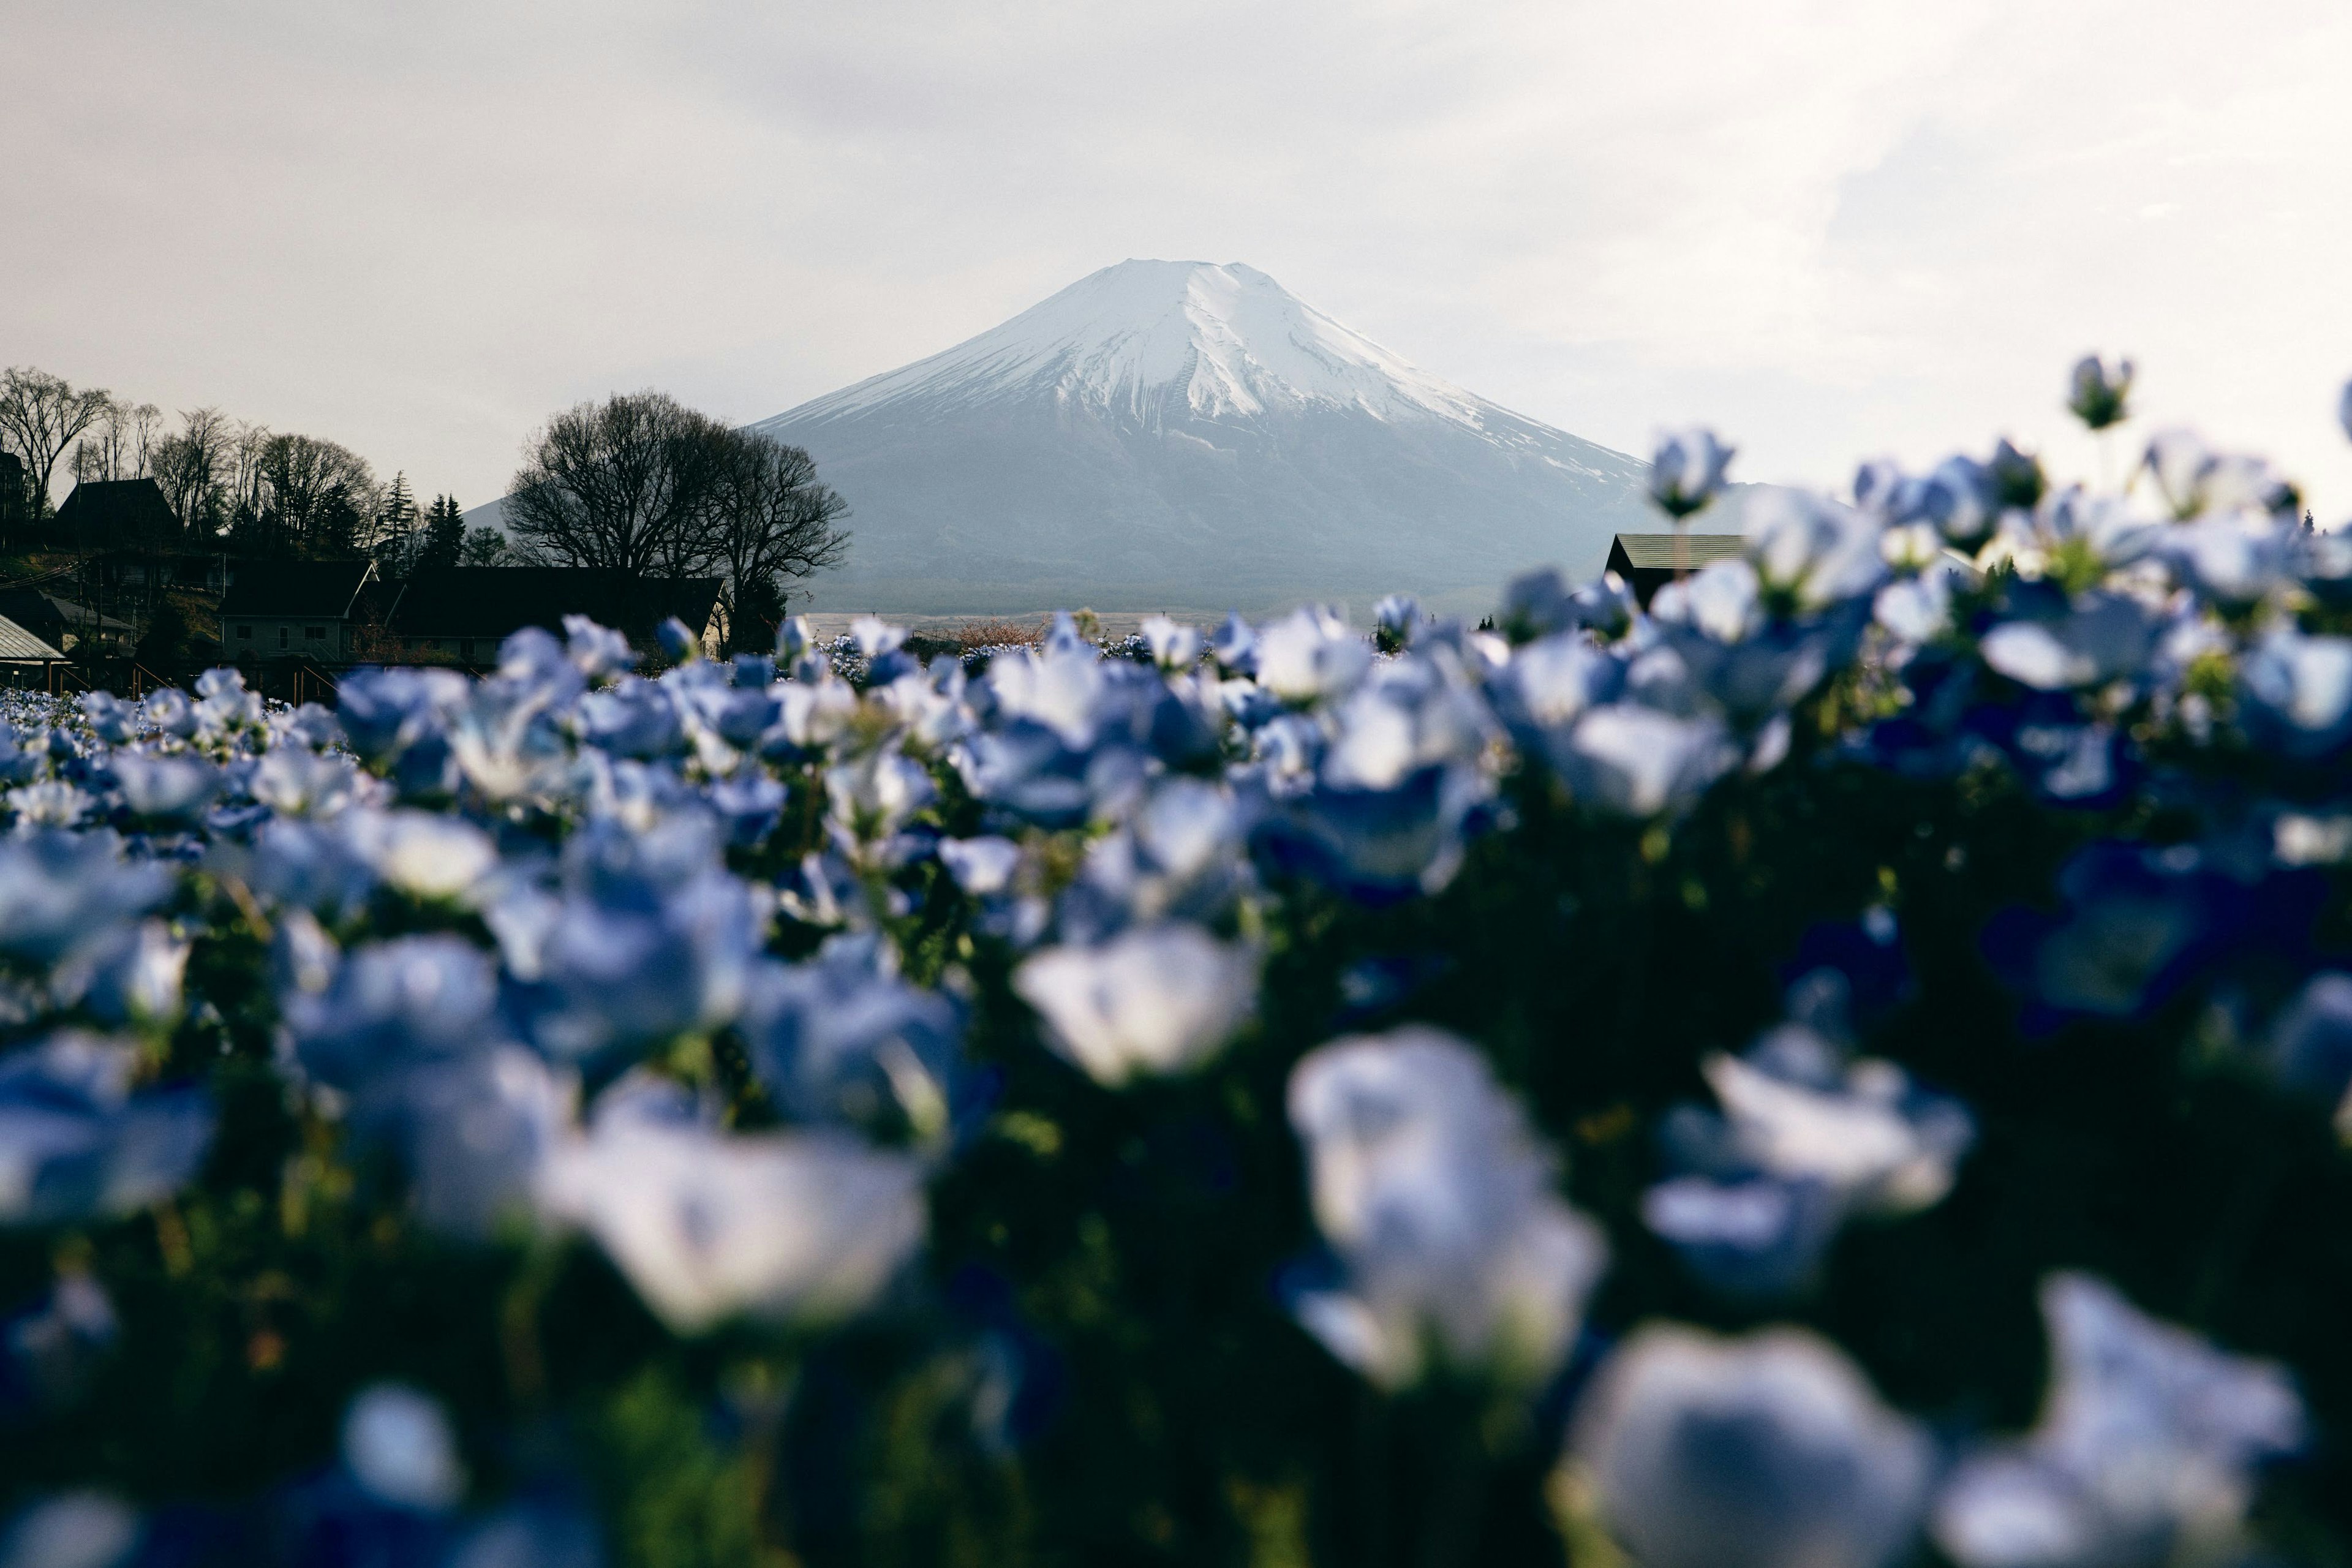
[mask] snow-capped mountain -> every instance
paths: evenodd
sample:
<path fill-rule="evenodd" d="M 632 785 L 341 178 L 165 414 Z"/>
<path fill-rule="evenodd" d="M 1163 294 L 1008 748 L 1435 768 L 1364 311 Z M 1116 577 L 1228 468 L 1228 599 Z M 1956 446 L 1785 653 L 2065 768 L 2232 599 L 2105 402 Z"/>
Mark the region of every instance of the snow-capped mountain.
<path fill-rule="evenodd" d="M 752 427 L 808 449 L 852 508 L 849 563 L 813 583 L 818 606 L 936 613 L 1018 611 L 1067 604 L 1110 609 L 1264 610 L 1307 598 L 1357 601 L 1401 589 L 1467 609 L 1488 601 L 1506 575 L 1539 563 L 1597 571 L 1613 531 L 1655 525 L 1641 500 L 1643 467 L 1629 458 L 1512 413 L 1425 373 L 1297 300 L 1264 273 L 1239 264 L 1131 260 L 1102 269 L 966 343 L 798 406 Z"/>

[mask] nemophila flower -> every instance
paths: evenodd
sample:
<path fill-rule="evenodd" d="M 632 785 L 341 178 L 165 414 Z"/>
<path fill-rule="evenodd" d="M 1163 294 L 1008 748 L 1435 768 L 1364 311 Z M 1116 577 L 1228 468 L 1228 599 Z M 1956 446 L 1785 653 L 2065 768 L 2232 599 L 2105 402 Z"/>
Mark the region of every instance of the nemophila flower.
<path fill-rule="evenodd" d="M 139 709 L 105 691 L 91 691 L 83 694 L 79 700 L 79 710 L 95 735 L 103 741 L 119 745 L 133 740 L 141 718 Z"/>
<path fill-rule="evenodd" d="M 1011 839 L 994 836 L 982 836 L 966 839 L 942 838 L 935 847 L 939 857 L 963 892 L 977 897 L 991 897 L 1008 891 L 1022 861 L 1020 847 Z"/>
<path fill-rule="evenodd" d="M 60 829 L 74 828 L 96 810 L 99 803 L 90 794 L 62 779 L 49 779 L 17 786 L 9 792 L 6 801 L 19 828 Z"/>
<path fill-rule="evenodd" d="M 1600 1228 L 1557 1196 L 1554 1164 L 1474 1047 L 1439 1030 L 1415 1026 L 1333 1041 L 1307 1055 L 1293 1071 L 1287 1096 L 1289 1120 L 1307 1149 L 1311 1205 L 1318 1230 L 1338 1258 L 1339 1279 L 1293 1290 L 1291 1310 L 1333 1355 L 1384 1388 L 1417 1383 L 1431 1362 L 1519 1384 L 1539 1383 L 1559 1365 L 1576 1338 L 1586 1298 L 1606 1267 L 1607 1247 Z"/>
<path fill-rule="evenodd" d="M 477 1046 L 452 1057 L 421 1051 L 404 1062 L 387 1062 L 353 1100 L 348 1118 L 362 1146 L 391 1150 L 397 1156 L 413 1209 L 423 1224 L 443 1234 L 470 1240 L 488 1239 L 509 1224 L 530 1221 L 545 1159 L 571 1130 L 577 1085 L 535 1053 L 512 1046 Z"/>
<path fill-rule="evenodd" d="M 2242 723 L 2256 743 L 2291 759 L 2310 760 L 2335 754 L 2352 735 L 2352 638 L 2306 635 L 2286 624 L 2273 629 L 2248 650 L 2238 669 Z"/>
<path fill-rule="evenodd" d="M 2306 943 L 2321 889 L 2311 872 L 2284 872 L 2252 886 L 2210 864 L 2194 845 L 2158 849 L 2128 843 L 2102 842 L 2086 847 L 2061 869 L 2056 883 L 2064 906 L 2056 915 L 2016 909 L 1997 917 L 1986 928 L 1981 943 L 1998 971 L 2027 998 L 2020 1026 L 2029 1034 L 2043 1034 L 2079 1016 L 2126 1020 L 2143 1016 L 2236 952 L 2294 953 Z"/>
<path fill-rule="evenodd" d="M 439 1402 L 414 1387 L 382 1382 L 360 1390 L 345 1413 L 341 1436 L 341 1459 L 354 1480 L 376 1500 L 398 1508 L 437 1513 L 452 1509 L 462 1500 L 467 1482 L 451 1423 Z"/>
<path fill-rule="evenodd" d="M 199 735 L 215 739 L 262 726 L 265 711 L 261 697 L 245 687 L 242 674 L 233 668 L 218 667 L 199 674 L 194 684 L 199 700 L 194 706 Z"/>
<path fill-rule="evenodd" d="M 1969 731 L 2000 751 L 2037 799 L 2054 805 L 2083 809 L 2104 809 L 2117 804 L 2141 777 L 2137 757 L 2123 731 L 2113 723 L 2085 721 L 2071 698 L 2059 692 L 2037 692 L 2021 701 L 1977 704 L 1965 719 Z"/>
<path fill-rule="evenodd" d="M 1872 592 L 1886 574 L 1878 542 L 1884 525 L 1870 514 L 1796 491 L 1776 489 L 1766 491 L 1748 506 L 1742 526 L 1746 551 L 1766 600 L 1794 614 L 1812 613 Z"/>
<path fill-rule="evenodd" d="M 120 838 L 105 830 L 79 834 L 50 828 L 21 833 L 0 842 L 0 952 L 37 964 L 53 962 L 72 948 L 100 934 L 106 927 L 154 907 L 169 895 L 173 877 L 163 866 L 126 859 Z"/>
<path fill-rule="evenodd" d="M 1302 705 L 1331 698 L 1350 689 L 1372 664 L 1373 651 L 1370 641 L 1350 629 L 1328 609 L 1303 607 L 1258 629 L 1255 646 L 1255 675 L 1260 685 L 1284 701 Z"/>
<path fill-rule="evenodd" d="M 2312 976 L 2279 1013 L 2269 1030 L 2261 1053 L 2284 1085 L 2316 1098 L 2334 1108 L 2341 1108 L 2352 1085 L 2352 974 L 2331 969 Z"/>
<path fill-rule="evenodd" d="M 1854 1363 L 1832 1344 L 1807 1331 L 1781 1327 L 1728 1340 L 1675 1324 L 1638 1331 L 1613 1353 L 1579 1408 L 1570 1451 L 1589 1479 L 1608 1530 L 1647 1568 L 1878 1568 L 1908 1555 L 1918 1531 L 1934 1468 L 1933 1446 L 1919 1426 L 1884 1405 Z"/>
<path fill-rule="evenodd" d="M 1151 654 L 1155 666 L 1164 672 L 1173 674 L 1191 669 L 1200 661 L 1203 647 L 1202 638 L 1195 627 L 1178 623 L 1165 616 L 1155 615 L 1142 620 L 1140 632 Z"/>
<path fill-rule="evenodd" d="M 725 825 L 730 843 L 747 847 L 761 844 L 776 825 L 788 795 L 783 785 L 764 773 L 748 770 L 734 776 L 712 783 L 706 796 Z"/>
<path fill-rule="evenodd" d="M 2006 620 L 1984 634 L 1979 647 L 1987 666 L 2021 685 L 2042 690 L 2080 689 L 2132 675 L 2148 657 L 2161 627 L 2157 616 L 2137 599 L 2117 594 L 2090 593 L 2075 595 L 2062 611 L 2045 619 Z"/>
<path fill-rule="evenodd" d="M 1900 642 L 1916 645 L 1930 642 L 1951 630 L 1954 573 L 1931 569 L 1884 584 L 1873 597 L 1872 620 Z"/>
<path fill-rule="evenodd" d="M 871 843 L 889 838 L 906 826 L 914 814 L 931 803 L 937 793 L 928 772 L 894 746 L 884 745 L 827 770 L 824 780 L 831 818 L 852 840 Z"/>
<path fill-rule="evenodd" d="M 1687 1110 L 1667 1124 L 1675 1157 L 1690 1173 L 1653 1188 L 1643 1200 L 1643 1217 L 1703 1278 L 1734 1291 L 1774 1292 L 1800 1288 L 1810 1279 L 1838 1224 L 1852 1214 L 1906 1214 L 1933 1205 L 1949 1191 L 1958 1161 L 1974 1140 L 1973 1120 L 1958 1102 L 1918 1089 L 1900 1068 L 1880 1059 L 1848 1060 L 1842 1050 L 1811 1028 L 1789 1024 L 1770 1032 L 1743 1058 L 1710 1056 L 1702 1068 L 1720 1108 L 1719 1117 Z"/>
<path fill-rule="evenodd" d="M 221 787 L 220 771 L 201 756 L 122 750 L 114 753 L 107 765 L 125 808 L 132 816 L 152 821 L 184 821 L 197 815 Z"/>
<path fill-rule="evenodd" d="M 213 865 L 245 879 L 253 890 L 279 904 L 299 907 L 328 918 L 341 918 L 357 910 L 369 897 L 379 879 L 373 867 L 347 836 L 333 826 L 282 817 L 260 825 L 249 853 L 239 853 L 237 846 L 213 846 Z"/>
<path fill-rule="evenodd" d="M 125 1215 L 171 1194 L 193 1178 L 211 1141 L 215 1116 L 208 1096 L 195 1088 L 132 1090 L 139 1056 L 134 1047 L 93 1036 L 68 1032 L 0 1055 L 0 1223 L 43 1225 L 82 1223 Z"/>
<path fill-rule="evenodd" d="M 573 712 L 582 740 L 614 756 L 644 759 L 670 755 L 681 745 L 685 734 L 671 693 L 663 684 L 624 674 L 610 686 L 582 695 Z"/>
<path fill-rule="evenodd" d="M 452 670 L 399 668 L 388 669 L 357 669 L 345 676 L 338 689 L 338 717 L 355 752 L 406 798 L 436 799 L 453 793 L 461 781 L 446 734 L 448 720 L 465 701 L 470 688 L 467 679 Z"/>
<path fill-rule="evenodd" d="M 1325 778 L 1289 800 L 1281 813 L 1265 819 L 1256 840 L 1276 864 L 1298 869 L 1357 900 L 1378 904 L 1442 889 L 1450 882 L 1462 863 L 1465 844 L 1493 796 L 1493 784 L 1475 765 L 1443 761 L 1417 767 L 1410 773 L 1367 788 Z"/>
<path fill-rule="evenodd" d="M 586 1134 L 566 1142 L 548 1160 L 540 1183 L 542 1212 L 589 1231 L 654 1311 L 677 1333 L 695 1334 L 737 1314 L 797 1322 L 826 1322 L 870 1303 L 920 1247 L 926 1226 L 924 1163 L 913 1156 L 876 1149 L 851 1134 L 829 1129 L 739 1136 L 618 1110 L 598 1116 Z"/>
<path fill-rule="evenodd" d="M 386 812 L 352 811 L 339 818 L 336 826 L 354 852 L 384 884 L 420 900 L 460 900 L 483 882 L 499 863 L 496 845 L 486 832 L 461 818 L 412 808 Z"/>
<path fill-rule="evenodd" d="M 1689 806 L 1717 779 L 1738 765 L 1742 752 L 1717 720 L 1706 717 L 1687 718 L 1622 700 L 1600 705 L 1586 711 L 1550 751 L 1553 765 L 1578 803 L 1610 815 L 1639 818 L 1677 815 Z"/>
<path fill-rule="evenodd" d="M 160 734 L 178 739 L 187 739 L 197 733 L 198 721 L 194 707 L 184 692 L 175 688 L 165 688 L 151 694 L 141 702 L 139 711 L 141 721 Z"/>
<path fill-rule="evenodd" d="M 1042 1016 L 1050 1047 L 1100 1084 L 1116 1089 L 1139 1077 L 1175 1075 L 1198 1068 L 1220 1051 L 1252 1008 L 1257 958 L 1251 949 L 1222 942 L 1194 924 L 1171 923 L 1133 928 L 1095 946 L 1061 945 L 1034 952 L 1013 971 L 1013 990 Z"/>
<path fill-rule="evenodd" d="M 2093 431 L 2103 430 L 2128 417 L 2128 395 L 2134 378 L 2134 364 L 2127 359 L 2118 360 L 2111 366 L 2095 355 L 2086 355 L 2075 363 L 2070 374 L 2067 407 Z"/>
<path fill-rule="evenodd" d="M 324 984 L 303 984 L 280 997 L 280 1008 L 306 1074 L 344 1091 L 357 1088 L 375 1074 L 419 1060 L 484 1049 L 497 1043 L 504 1030 L 497 1019 L 499 987 L 495 967 L 488 954 L 461 938 L 435 932 L 358 946 L 334 964 Z"/>
<path fill-rule="evenodd" d="M 0 1534 L 0 1561 L 14 1568 L 120 1568 L 135 1563 L 149 1532 L 138 1510 L 112 1493 L 85 1489 L 58 1492 L 26 1504 Z"/>
<path fill-rule="evenodd" d="M 1723 444 L 1709 428 L 1694 427 L 1663 433 L 1653 450 L 1648 482 L 1651 500 L 1677 521 L 1703 509 L 1724 487 L 1728 466 L 1736 449 Z"/>
<path fill-rule="evenodd" d="M 591 681 L 616 676 L 635 667 L 638 658 L 622 633 L 601 626 L 586 616 L 568 615 L 562 618 L 565 657 Z"/>
<path fill-rule="evenodd" d="M 255 800 L 282 816 L 331 816 L 382 790 L 361 773 L 350 757 L 289 746 L 275 747 L 257 761 L 247 778 L 247 787 Z"/>
<path fill-rule="evenodd" d="M 1115 900 L 1129 919 L 1146 923 L 1173 915 L 1206 919 L 1222 912 L 1246 876 L 1245 846 L 1250 813 L 1230 789 L 1180 774 L 1159 781 L 1125 826 L 1097 840 L 1089 848 L 1083 874 L 1087 885 L 1100 889 Z"/>
<path fill-rule="evenodd" d="M 165 1027 L 176 1022 L 183 1009 L 185 971 L 193 943 L 162 921 L 152 920 L 102 928 L 71 952 L 52 973 L 52 995 L 62 1003 L 79 1003 L 105 1024 Z"/>
<path fill-rule="evenodd" d="M 1623 688 L 1624 666 L 1621 659 L 1577 632 L 1551 634 L 1515 649 L 1508 663 L 1491 679 L 1489 687 L 1497 712 L 1524 747 L 1550 755 L 1554 746 L 1564 742 L 1570 725 L 1589 709 L 1615 700 Z"/>
<path fill-rule="evenodd" d="M 754 1071 L 783 1112 L 799 1121 L 835 1121 L 875 1132 L 889 1132 L 894 1122 L 929 1142 L 947 1134 L 970 1082 L 959 1051 L 962 1020 L 946 996 L 909 985 L 898 977 L 894 953 L 877 933 L 831 937 L 811 963 L 763 965 L 750 986 L 740 1026 Z"/>
<path fill-rule="evenodd" d="M 529 1001 L 534 1039 L 558 1059 L 577 1060 L 652 1047 L 683 1034 L 714 1029 L 735 1017 L 761 952 L 773 902 L 714 866 L 714 842 L 706 830 L 680 820 L 649 835 L 593 826 L 566 847 L 565 889 L 551 903 L 529 899 L 493 921 L 512 970 L 536 982 Z"/>
<path fill-rule="evenodd" d="M 2144 1317 L 2107 1284 L 2086 1275 L 2062 1272 L 2044 1281 L 2041 1304 L 2051 1341 L 2052 1382 L 2040 1423 L 2021 1442 L 1990 1447 L 1965 1460 L 1944 1485 L 1935 1504 L 1934 1536 L 1947 1555 L 1969 1568 L 2081 1568 L 2167 1563 L 2182 1545 L 2220 1546 L 2244 1515 L 2263 1462 L 2295 1452 L 2306 1439 L 2305 1418 L 2293 1380 L 2280 1366 L 2226 1355 L 2186 1331 Z"/>

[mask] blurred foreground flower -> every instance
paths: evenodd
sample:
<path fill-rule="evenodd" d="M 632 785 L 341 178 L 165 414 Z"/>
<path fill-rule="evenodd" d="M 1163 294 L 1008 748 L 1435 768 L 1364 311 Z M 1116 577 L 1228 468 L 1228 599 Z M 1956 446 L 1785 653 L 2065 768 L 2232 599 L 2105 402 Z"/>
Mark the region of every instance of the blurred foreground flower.
<path fill-rule="evenodd" d="M 1607 1245 L 1599 1226 L 1556 1195 L 1554 1164 L 1474 1047 L 1435 1029 L 1407 1026 L 1386 1035 L 1341 1038 L 1309 1053 L 1291 1074 L 1288 1117 L 1307 1150 L 1311 1204 L 1318 1228 L 1339 1258 L 1339 1280 L 1294 1290 L 1292 1311 L 1330 1352 L 1382 1387 L 1396 1388 L 1419 1380 L 1433 1354 L 1446 1368 L 1488 1373 L 1507 1384 L 1538 1384 L 1559 1366 L 1578 1334 L 1586 1298 L 1606 1268 Z"/>
<path fill-rule="evenodd" d="M 1593 1487 L 1605 1525 L 1646 1568 L 1877 1568 L 1906 1555 L 1920 1523 L 1933 1468 L 1932 1445 L 1916 1425 L 1882 1405 L 1859 1371 L 1832 1344 L 1805 1331 L 1781 1328 L 1728 1341 L 1675 1324 L 1645 1328 L 1625 1342 L 1602 1368 L 1576 1420 L 1570 1453 Z"/>

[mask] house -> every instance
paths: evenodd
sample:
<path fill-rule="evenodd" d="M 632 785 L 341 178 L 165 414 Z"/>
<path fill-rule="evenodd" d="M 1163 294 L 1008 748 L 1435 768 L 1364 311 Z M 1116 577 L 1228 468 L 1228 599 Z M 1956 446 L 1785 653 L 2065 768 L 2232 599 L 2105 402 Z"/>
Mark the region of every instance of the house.
<path fill-rule="evenodd" d="M 64 653 L 52 644 L 37 637 L 12 620 L 0 616 L 0 683 L 11 689 L 47 688 L 51 667 L 66 662 Z"/>
<path fill-rule="evenodd" d="M 578 614 L 623 632 L 639 647 L 650 647 L 654 627 L 673 616 L 698 632 L 707 651 L 717 652 L 719 578 L 643 579 L 613 568 L 529 567 L 456 567 L 417 572 L 408 583 L 388 621 L 388 637 L 403 655 L 484 666 L 494 660 L 500 642 L 521 626 L 537 626 L 562 637 L 563 616 Z"/>
<path fill-rule="evenodd" d="M 99 545 L 141 539 L 163 539 L 176 536 L 180 524 L 156 480 L 152 477 L 117 480 L 88 480 L 79 483 L 57 511 L 55 526 L 80 542 Z"/>
<path fill-rule="evenodd" d="M 299 657 L 328 665 L 348 664 L 359 657 L 359 632 L 377 610 L 376 601 L 365 592 L 375 580 L 373 561 L 334 562 L 243 561 L 233 563 L 219 611 L 224 657 L 233 660 Z"/>
<path fill-rule="evenodd" d="M 1679 563 L 1684 572 L 1695 572 L 1712 562 L 1738 557 L 1746 542 L 1741 535 L 1688 533 L 1680 536 L 1679 546 L 1676 533 L 1620 533 L 1614 537 L 1606 565 L 1632 588 L 1638 602 L 1646 608 L 1659 587 L 1675 579 Z"/>
<path fill-rule="evenodd" d="M 69 651 L 85 639 L 128 645 L 138 634 L 133 624 L 101 613 L 73 600 L 30 586 L 0 588 L 0 616 L 49 646 Z"/>

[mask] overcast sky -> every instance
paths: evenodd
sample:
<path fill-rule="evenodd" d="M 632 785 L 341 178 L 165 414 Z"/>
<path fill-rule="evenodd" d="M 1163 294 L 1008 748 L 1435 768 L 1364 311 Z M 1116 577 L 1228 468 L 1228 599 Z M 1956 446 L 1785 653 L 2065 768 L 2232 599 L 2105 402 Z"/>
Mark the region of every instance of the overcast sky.
<path fill-rule="evenodd" d="M 571 401 L 648 384 L 746 422 L 972 335 L 1099 266 L 1133 255 L 1245 262 L 1433 373 L 1581 436 L 1641 453 L 1660 424 L 1710 420 L 1740 446 L 1739 477 L 1843 485 L 1856 457 L 1889 453 L 1917 462 L 2010 432 L 2077 473 L 2095 460 L 2056 408 L 2065 366 L 2086 349 L 2131 353 L 2142 366 L 2141 429 L 2179 421 L 2280 458 L 2333 523 L 2352 509 L 2352 452 L 2333 414 L 2352 355 L 2352 10 L 2338 0 L 2248 5 L 2042 0 L 1814 5 L 1736 0 L 1527 4 L 146 4 L 9 0 L 0 10 L 0 355 L 175 409 L 212 403 L 236 416 L 334 438 L 471 506 L 501 491 L 529 428 Z"/>

